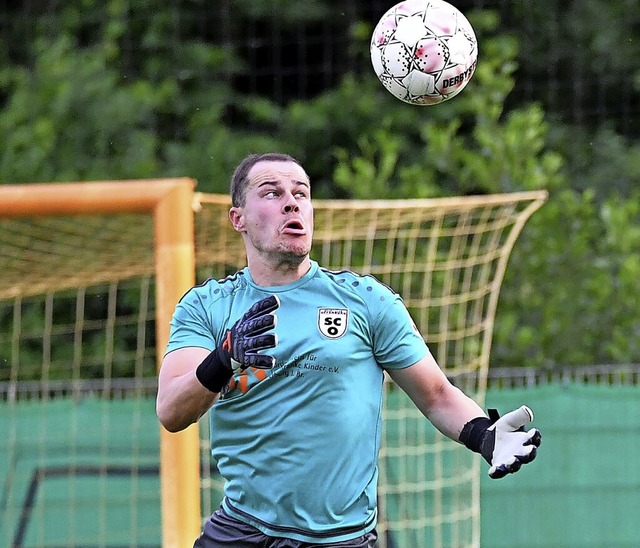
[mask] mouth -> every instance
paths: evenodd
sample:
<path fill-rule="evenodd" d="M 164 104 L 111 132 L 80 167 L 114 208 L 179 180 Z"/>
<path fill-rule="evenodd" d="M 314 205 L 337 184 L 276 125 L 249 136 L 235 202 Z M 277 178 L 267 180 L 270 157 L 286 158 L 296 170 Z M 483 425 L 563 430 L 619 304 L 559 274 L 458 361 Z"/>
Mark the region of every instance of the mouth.
<path fill-rule="evenodd" d="M 303 224 L 300 220 L 296 219 L 291 219 L 284 224 L 281 231 L 284 234 L 302 235 L 307 234 Z"/>

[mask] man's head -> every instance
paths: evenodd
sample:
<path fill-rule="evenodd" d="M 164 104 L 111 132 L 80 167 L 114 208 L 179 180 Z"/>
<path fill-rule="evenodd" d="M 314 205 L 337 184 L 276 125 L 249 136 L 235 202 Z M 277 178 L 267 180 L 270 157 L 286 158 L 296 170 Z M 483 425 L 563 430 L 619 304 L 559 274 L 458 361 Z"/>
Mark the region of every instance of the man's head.
<path fill-rule="evenodd" d="M 250 267 L 257 264 L 270 265 L 287 265 L 296 267 L 308 263 L 313 233 L 313 208 L 311 202 L 311 191 L 309 178 L 300 163 L 289 155 L 276 153 L 248 156 L 235 171 L 231 183 L 232 206 L 229 212 L 229 217 L 236 231 L 240 233 L 244 239 Z"/>
<path fill-rule="evenodd" d="M 233 207 L 243 207 L 245 202 L 246 194 L 246 190 L 248 182 L 248 176 L 251 169 L 255 164 L 262 161 L 275 162 L 292 162 L 297 164 L 302 167 L 299 161 L 287 154 L 272 152 L 267 153 L 253 154 L 248 156 L 238 165 L 233 174 L 231 181 L 230 193 Z"/>

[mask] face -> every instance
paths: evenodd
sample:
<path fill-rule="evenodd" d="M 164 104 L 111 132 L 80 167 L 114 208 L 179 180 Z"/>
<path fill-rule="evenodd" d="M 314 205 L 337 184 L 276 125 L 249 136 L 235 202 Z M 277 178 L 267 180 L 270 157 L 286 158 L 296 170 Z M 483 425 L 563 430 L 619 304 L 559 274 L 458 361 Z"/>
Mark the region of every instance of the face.
<path fill-rule="evenodd" d="M 313 208 L 311 202 L 309 179 L 304 170 L 297 163 L 288 161 L 262 161 L 255 164 L 249 172 L 245 203 L 244 207 L 232 207 L 229 215 L 234 228 L 244 236 L 249 259 L 255 254 L 262 255 L 264 259 L 283 260 L 301 260 L 308 256 L 311 249 L 313 230 Z"/>

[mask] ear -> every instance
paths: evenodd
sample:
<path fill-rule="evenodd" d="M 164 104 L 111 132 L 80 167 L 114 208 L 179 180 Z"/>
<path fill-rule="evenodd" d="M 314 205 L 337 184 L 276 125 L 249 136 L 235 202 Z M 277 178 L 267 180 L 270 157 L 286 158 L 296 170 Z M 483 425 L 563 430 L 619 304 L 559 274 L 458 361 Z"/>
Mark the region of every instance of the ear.
<path fill-rule="evenodd" d="M 246 231 L 245 226 L 245 218 L 242 212 L 242 208 L 236 207 L 232 207 L 229 211 L 229 218 L 231 223 L 233 227 L 236 231 L 241 233 Z"/>

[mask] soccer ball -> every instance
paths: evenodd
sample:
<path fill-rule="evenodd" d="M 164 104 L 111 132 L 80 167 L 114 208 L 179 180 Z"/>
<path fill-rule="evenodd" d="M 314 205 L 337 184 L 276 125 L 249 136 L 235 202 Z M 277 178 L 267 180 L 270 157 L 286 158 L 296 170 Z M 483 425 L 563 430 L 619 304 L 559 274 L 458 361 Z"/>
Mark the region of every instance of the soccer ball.
<path fill-rule="evenodd" d="M 374 29 L 370 47 L 371 59 L 375 73 L 388 91 L 402 101 L 415 105 L 434 105 L 454 97 L 466 86 L 475 71 L 477 60 L 477 40 L 471 24 L 459 10 L 443 0 L 405 0 L 392 7 L 382 17 Z"/>

